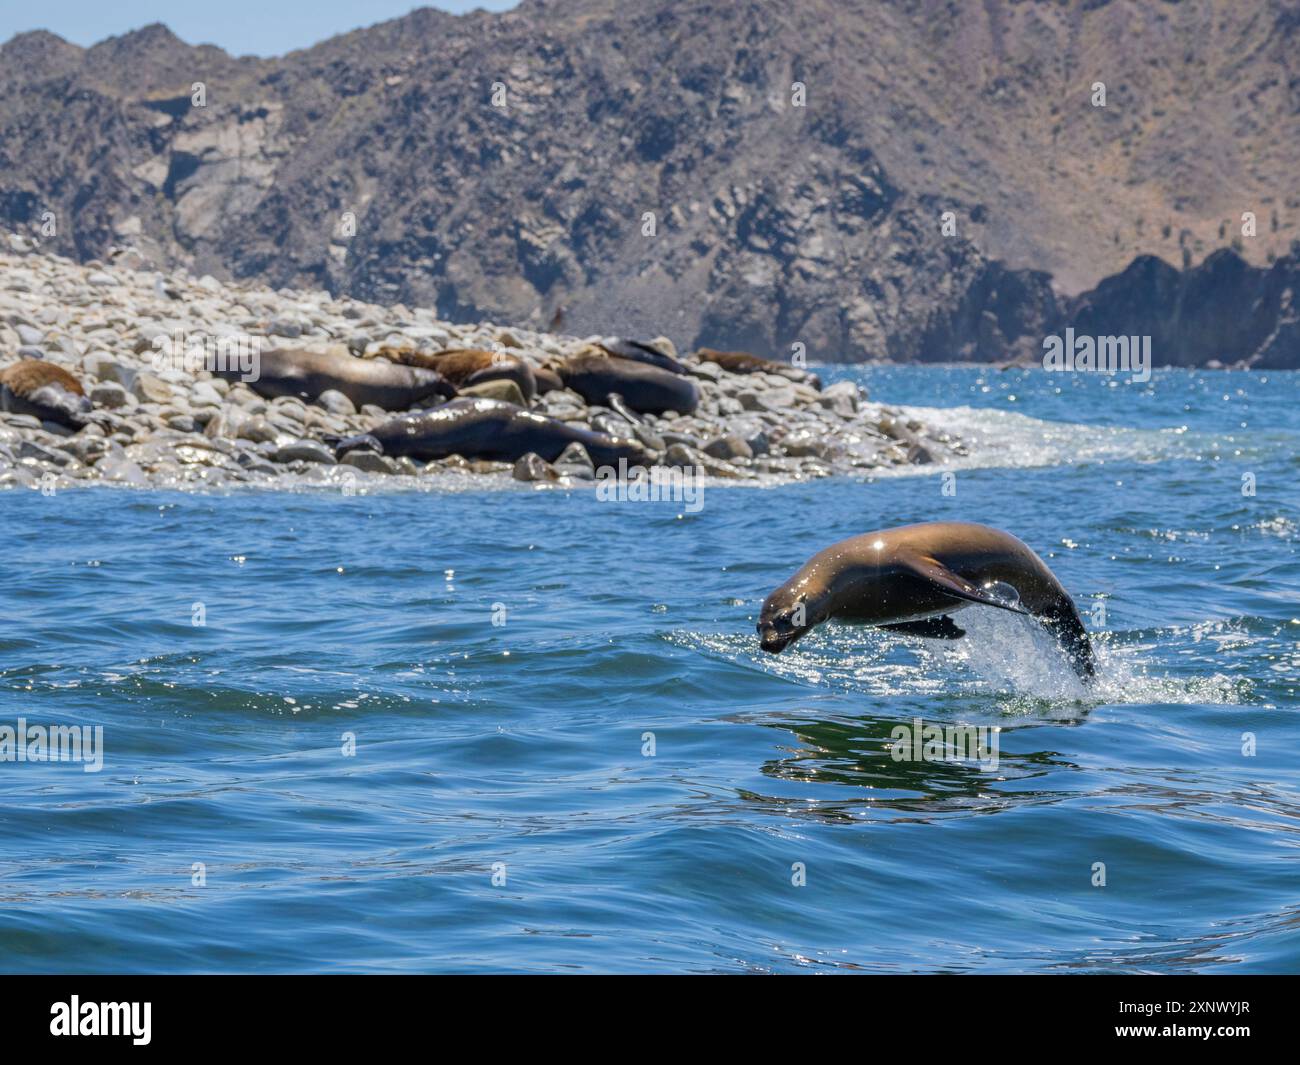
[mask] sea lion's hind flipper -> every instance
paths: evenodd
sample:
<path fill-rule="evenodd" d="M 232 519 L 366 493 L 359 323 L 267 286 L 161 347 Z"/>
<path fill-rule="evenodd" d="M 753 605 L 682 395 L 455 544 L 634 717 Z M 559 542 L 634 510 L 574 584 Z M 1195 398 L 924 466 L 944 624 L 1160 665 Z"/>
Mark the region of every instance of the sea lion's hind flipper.
<path fill-rule="evenodd" d="M 1066 599 L 1050 608 L 1041 619 L 1045 627 L 1051 632 L 1067 655 L 1074 670 L 1085 682 L 1094 679 L 1096 672 L 1095 657 L 1089 636 L 1072 602 Z"/>
<path fill-rule="evenodd" d="M 957 626 L 951 617 L 945 615 L 916 621 L 896 623 L 878 626 L 879 628 L 905 635 L 936 639 L 957 639 L 965 636 L 965 631 Z"/>
<path fill-rule="evenodd" d="M 1029 611 L 1018 605 L 1014 605 L 1004 599 L 978 587 L 933 558 L 926 557 L 910 560 L 907 564 L 917 576 L 939 587 L 946 593 L 956 598 L 979 604 L 986 605 L 1024 615 L 1031 615 Z"/>
<path fill-rule="evenodd" d="M 375 437 L 368 433 L 364 433 L 346 437 L 335 434 L 324 434 L 322 438 L 323 442 L 334 451 L 336 458 L 341 460 L 345 455 L 355 450 L 373 451 L 381 456 L 384 452 L 383 444 Z"/>

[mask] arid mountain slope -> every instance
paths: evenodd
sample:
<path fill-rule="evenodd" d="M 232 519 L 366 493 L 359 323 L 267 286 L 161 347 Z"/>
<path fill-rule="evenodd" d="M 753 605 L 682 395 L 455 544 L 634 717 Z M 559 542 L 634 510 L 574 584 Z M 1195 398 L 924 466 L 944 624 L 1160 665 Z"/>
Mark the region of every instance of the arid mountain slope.
<path fill-rule="evenodd" d="M 1037 337 L 1070 297 L 1150 253 L 1182 268 L 1236 241 L 1246 261 L 1264 267 L 1299 235 L 1300 8 L 1284 0 L 1059 2 L 1055 0 L 763 0 L 615 3 L 610 0 L 528 0 L 511 13 L 452 16 L 427 9 L 272 60 L 233 58 L 214 48 L 188 46 L 157 25 L 82 50 L 45 33 L 25 34 L 0 47 L 0 224 L 36 235 L 48 210 L 58 227 L 42 244 L 85 260 L 129 243 L 162 265 L 436 307 L 442 316 L 643 335 L 786 355 L 800 342 L 812 358 L 998 358 L 1017 337 Z M 1255 212 L 1256 236 L 1240 236 L 1243 211 Z M 1094 82 L 1106 83 L 1106 106 L 1093 106 Z M 952 211 L 955 235 L 941 231 L 942 212 Z M 205 106 L 192 106 L 195 82 L 204 84 Z"/>

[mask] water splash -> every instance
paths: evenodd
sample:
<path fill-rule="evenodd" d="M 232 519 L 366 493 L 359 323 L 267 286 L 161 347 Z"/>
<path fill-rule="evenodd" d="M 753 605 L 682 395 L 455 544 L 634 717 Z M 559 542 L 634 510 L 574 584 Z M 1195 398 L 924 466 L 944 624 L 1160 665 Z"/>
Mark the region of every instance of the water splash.
<path fill-rule="evenodd" d="M 832 624 L 822 627 L 780 656 L 763 654 L 752 636 L 721 633 L 674 633 L 668 638 L 677 644 L 805 685 L 877 697 L 920 697 L 928 699 L 986 700 L 991 693 L 1003 713 L 1070 714 L 1094 705 L 1147 703 L 1236 705 L 1249 700 L 1251 682 L 1221 674 L 1178 679 L 1151 672 L 1152 648 L 1137 633 L 1100 633 L 1092 636 L 1097 662 L 1097 678 L 1087 686 L 1074 672 L 1052 636 L 1036 620 L 1004 611 L 974 606 L 960 611 L 959 622 L 967 636 L 951 641 L 905 637 L 874 628 Z M 1195 639 L 1193 628 L 1169 631 L 1170 640 Z"/>

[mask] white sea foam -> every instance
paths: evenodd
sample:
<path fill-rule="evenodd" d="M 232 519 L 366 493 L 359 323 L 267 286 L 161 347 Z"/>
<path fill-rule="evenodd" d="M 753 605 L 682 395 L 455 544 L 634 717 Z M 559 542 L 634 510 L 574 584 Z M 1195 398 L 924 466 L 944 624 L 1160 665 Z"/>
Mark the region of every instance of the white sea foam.
<path fill-rule="evenodd" d="M 966 406 L 950 408 L 903 407 L 904 416 L 923 422 L 932 433 L 947 433 L 962 440 L 968 454 L 953 457 L 941 465 L 909 466 L 879 471 L 880 476 L 932 475 L 938 469 L 1005 467 L 1018 468 L 1086 464 L 1116 459 L 1151 461 L 1195 455 L 1204 442 L 1176 429 L 1138 429 L 1048 421 L 1013 411 Z"/>

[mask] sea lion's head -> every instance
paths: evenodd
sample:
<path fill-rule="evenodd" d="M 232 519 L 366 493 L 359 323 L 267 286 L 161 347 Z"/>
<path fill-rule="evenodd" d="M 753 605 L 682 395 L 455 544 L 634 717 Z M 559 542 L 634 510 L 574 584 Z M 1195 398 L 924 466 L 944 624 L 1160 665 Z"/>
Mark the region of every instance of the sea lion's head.
<path fill-rule="evenodd" d="M 637 440 L 608 435 L 593 431 L 592 436 L 583 442 L 595 466 L 616 469 L 621 459 L 628 468 L 654 466 L 655 455 Z"/>
<path fill-rule="evenodd" d="M 411 383 L 418 393 L 411 405 L 413 407 L 425 407 L 430 399 L 437 405 L 455 398 L 458 394 L 455 386 L 438 371 L 415 367 L 407 367 L 412 379 Z"/>
<path fill-rule="evenodd" d="M 549 360 L 545 363 L 533 367 L 533 371 L 538 395 L 565 389 L 565 384 L 557 371 L 553 362 Z"/>
<path fill-rule="evenodd" d="M 769 653 L 778 654 L 805 635 L 825 618 L 822 606 L 823 597 L 802 572 L 768 596 L 763 605 L 757 627 L 761 649 Z"/>

